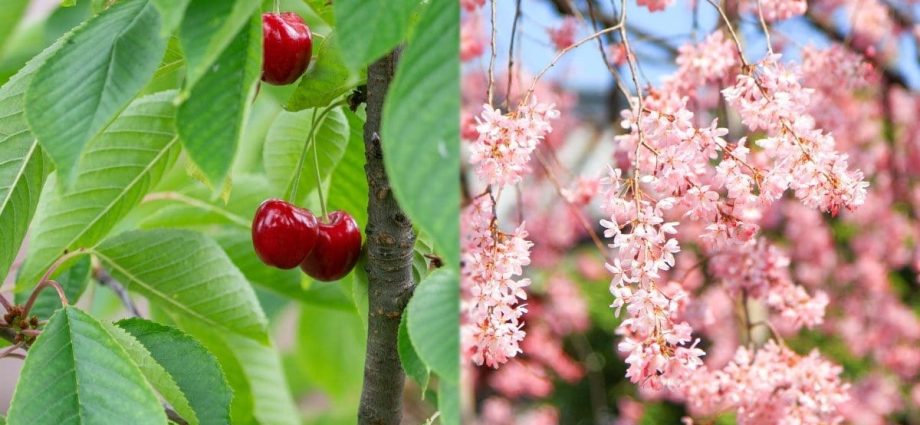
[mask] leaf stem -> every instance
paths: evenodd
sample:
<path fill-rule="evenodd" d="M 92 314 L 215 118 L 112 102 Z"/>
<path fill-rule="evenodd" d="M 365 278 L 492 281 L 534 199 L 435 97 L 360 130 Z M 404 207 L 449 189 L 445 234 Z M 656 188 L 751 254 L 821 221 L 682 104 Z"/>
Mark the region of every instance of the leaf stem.
<path fill-rule="evenodd" d="M 23 309 L 22 317 L 27 318 L 31 309 L 38 297 L 41 291 L 49 286 L 55 289 L 60 299 L 61 303 L 65 306 L 69 305 L 65 292 L 58 282 L 50 279 L 56 270 L 67 261 L 71 259 L 86 254 L 86 248 L 80 248 L 61 255 L 46 271 L 42 276 L 38 284 L 33 290 Z"/>
<path fill-rule="evenodd" d="M 33 291 L 24 307 L 22 315 L 23 318 L 27 318 L 31 309 L 42 290 L 50 286 L 55 289 L 63 306 L 69 305 L 65 292 L 58 282 L 51 280 L 43 280 Z"/>

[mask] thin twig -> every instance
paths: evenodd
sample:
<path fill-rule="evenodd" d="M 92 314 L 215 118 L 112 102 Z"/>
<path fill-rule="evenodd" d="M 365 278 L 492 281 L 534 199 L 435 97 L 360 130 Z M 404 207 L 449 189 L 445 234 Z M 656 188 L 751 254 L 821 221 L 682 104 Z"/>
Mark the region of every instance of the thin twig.
<path fill-rule="evenodd" d="M 769 52 L 772 55 L 774 52 L 772 45 L 771 37 L 769 29 L 764 17 L 762 5 L 762 0 L 757 0 L 758 14 L 760 23 L 762 27 L 765 37 L 766 44 Z"/>
<path fill-rule="evenodd" d="M 5 350 L 2 352 L 0 352 L 0 359 L 10 356 L 12 356 L 17 349 L 23 348 L 23 342 L 17 342 L 17 343 L 9 347 Z"/>
<path fill-rule="evenodd" d="M 535 155 L 547 176 L 553 185 L 559 195 L 570 209 L 574 212 L 577 218 L 584 229 L 589 235 L 603 258 L 606 260 L 606 248 L 604 244 L 578 208 L 567 199 L 562 192 L 563 188 L 543 156 L 537 151 Z"/>
<path fill-rule="evenodd" d="M 491 50 L 488 71 L 488 78 L 487 97 L 489 106 L 493 105 L 494 74 L 494 66 L 497 55 L 496 38 L 497 40 L 496 17 L 496 0 L 491 0 L 491 33 L 490 40 Z"/>
<path fill-rule="evenodd" d="M 165 412 L 168 419 L 178 425 L 188 425 L 188 422 L 177 413 L 174 409 L 167 405 L 163 403 L 163 408 Z"/>
<path fill-rule="evenodd" d="M 736 33 L 735 30 L 723 8 L 713 0 L 707 0 L 719 13 L 724 23 L 729 31 L 732 38 L 737 48 L 742 64 L 745 68 L 749 68 L 749 62 L 745 59 L 743 48 L 740 39 Z"/>
<path fill-rule="evenodd" d="M 604 29 L 584 38 L 569 46 L 559 51 L 549 64 L 539 72 L 533 80 L 530 88 L 524 97 L 521 103 L 525 105 L 530 96 L 535 91 L 537 83 L 551 68 L 555 66 L 560 59 L 567 53 L 572 50 L 579 47 L 585 43 L 593 40 L 603 35 L 620 29 L 622 23 Z"/>
<path fill-rule="evenodd" d="M 101 268 L 97 268 L 94 273 L 96 281 L 102 286 L 107 287 L 116 294 L 127 311 L 134 317 L 143 317 L 140 311 L 131 298 L 129 293 L 125 287 L 111 276 L 108 272 Z"/>
<path fill-rule="evenodd" d="M 519 21 L 521 17 L 521 0 L 516 0 L 515 7 L 515 13 L 511 31 L 511 36 L 509 50 L 508 74 L 506 92 L 505 100 L 506 106 L 510 108 L 510 102 L 513 79 L 513 74 L 515 43 L 516 34 Z"/>

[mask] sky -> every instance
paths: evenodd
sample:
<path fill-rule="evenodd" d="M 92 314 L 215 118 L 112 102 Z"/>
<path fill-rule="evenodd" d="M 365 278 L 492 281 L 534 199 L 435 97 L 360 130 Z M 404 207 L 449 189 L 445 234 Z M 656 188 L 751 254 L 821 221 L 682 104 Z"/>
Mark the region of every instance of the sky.
<path fill-rule="evenodd" d="M 522 32 L 517 48 L 521 52 L 527 52 L 521 58 L 526 69 L 532 73 L 536 73 L 550 62 L 555 54 L 553 47 L 548 44 L 547 28 L 558 26 L 561 19 L 548 0 L 522 0 L 522 17 L 517 30 Z M 654 13 L 636 5 L 635 0 L 628 0 L 628 25 L 640 29 L 674 47 L 692 40 L 692 9 L 688 0 L 679 0 L 673 5 L 663 11 Z M 587 92 L 607 90 L 611 83 L 611 78 L 600 58 L 596 43 L 591 42 L 568 53 L 548 75 L 565 78 L 555 78 L 569 88 Z M 657 84 L 663 76 L 673 71 L 674 65 L 660 49 L 653 47 L 651 43 L 630 36 L 631 48 L 640 55 L 644 52 L 651 52 L 653 57 L 639 57 L 643 73 L 653 84 Z M 802 19 L 791 19 L 778 24 L 773 30 L 774 43 L 781 34 L 800 44 L 827 45 L 828 40 Z M 506 64 L 507 52 L 515 9 L 514 0 L 497 0 L 498 63 Z M 906 35 L 901 37 L 898 67 L 914 89 L 920 88 L 920 64 L 917 60 L 916 44 Z M 766 47 L 759 22 L 750 18 L 742 21 L 740 31 L 746 45 L 746 56 L 753 60 L 765 54 Z M 719 13 L 706 1 L 699 0 L 699 37 L 703 37 L 718 25 Z M 576 40 L 591 34 L 584 28 L 579 33 Z M 608 15 L 612 14 L 608 2 L 601 1 Z M 837 21 L 844 24 L 848 21 L 846 16 L 836 16 Z M 914 10 L 914 16 L 920 15 L 920 2 Z M 486 14 L 484 25 L 488 31 L 488 19 Z"/>

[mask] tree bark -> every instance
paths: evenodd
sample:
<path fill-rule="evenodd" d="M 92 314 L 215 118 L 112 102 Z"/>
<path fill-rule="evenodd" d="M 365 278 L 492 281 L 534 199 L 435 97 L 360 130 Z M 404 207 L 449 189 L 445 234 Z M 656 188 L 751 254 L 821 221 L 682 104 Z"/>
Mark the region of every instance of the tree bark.
<path fill-rule="evenodd" d="M 402 417 L 402 399 L 405 377 L 398 355 L 398 333 L 401 317 L 413 290 L 412 259 L 415 237 L 410 220 L 393 197 L 384 165 L 379 133 L 384 99 L 397 66 L 399 54 L 397 49 L 369 67 L 367 90 L 367 118 L 364 130 L 366 161 L 365 168 L 369 189 L 366 268 L 369 280 L 367 342 L 363 389 L 358 416 L 360 425 L 399 425 Z"/>

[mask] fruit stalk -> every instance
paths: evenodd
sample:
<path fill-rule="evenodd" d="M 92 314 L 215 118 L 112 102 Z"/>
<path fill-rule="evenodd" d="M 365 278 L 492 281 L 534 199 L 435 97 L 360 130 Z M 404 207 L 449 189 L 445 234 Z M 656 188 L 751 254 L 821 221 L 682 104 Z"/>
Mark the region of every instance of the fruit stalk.
<path fill-rule="evenodd" d="M 382 150 L 379 135 L 384 98 L 397 66 L 400 51 L 394 50 L 369 67 L 367 89 L 367 118 L 364 130 L 366 161 L 365 171 L 369 187 L 366 266 L 369 282 L 368 335 L 363 387 L 359 412 L 359 425 L 398 425 L 401 420 L 405 374 L 400 363 L 397 345 L 400 320 L 414 287 L 412 271 L 412 256 L 415 238 L 410 220 L 394 198 L 384 166 Z"/>

